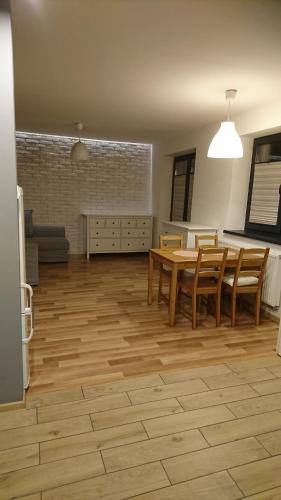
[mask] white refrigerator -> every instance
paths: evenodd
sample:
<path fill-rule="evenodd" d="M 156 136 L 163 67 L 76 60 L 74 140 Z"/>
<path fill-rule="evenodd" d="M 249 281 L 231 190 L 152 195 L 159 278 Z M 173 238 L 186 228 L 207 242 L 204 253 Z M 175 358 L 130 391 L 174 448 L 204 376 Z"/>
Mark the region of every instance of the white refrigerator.
<path fill-rule="evenodd" d="M 24 388 L 27 389 L 29 385 L 30 374 L 28 345 L 33 336 L 33 312 L 32 303 L 33 291 L 31 286 L 26 283 L 26 271 L 25 248 L 25 238 L 24 215 L 23 191 L 21 187 L 17 186 L 18 217 L 19 227 L 19 246 L 20 268 L 20 278 L 21 300 L 21 315 L 22 337 L 23 365 L 23 380 Z"/>

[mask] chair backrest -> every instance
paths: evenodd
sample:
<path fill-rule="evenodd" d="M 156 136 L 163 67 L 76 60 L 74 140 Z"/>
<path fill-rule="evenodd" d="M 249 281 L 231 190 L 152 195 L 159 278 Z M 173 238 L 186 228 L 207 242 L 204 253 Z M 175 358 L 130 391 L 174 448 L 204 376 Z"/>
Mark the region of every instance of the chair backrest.
<path fill-rule="evenodd" d="M 199 251 L 196 266 L 194 277 L 194 288 L 197 288 L 200 278 L 212 278 L 215 286 L 217 289 L 221 286 L 225 268 L 228 248 L 217 248 L 199 248 Z"/>
<path fill-rule="evenodd" d="M 172 248 L 170 249 L 177 248 L 183 248 L 183 235 L 179 234 L 161 234 L 159 239 L 160 249 L 167 248 Z"/>
<path fill-rule="evenodd" d="M 253 248 L 249 249 L 241 248 L 239 254 L 238 263 L 235 271 L 234 278 L 233 287 L 237 286 L 238 278 L 245 278 L 254 277 L 258 278 L 257 287 L 261 287 L 262 285 L 267 262 L 268 257 L 270 249 L 268 248 Z M 241 288 L 241 285 L 238 287 Z"/>
<path fill-rule="evenodd" d="M 217 234 L 198 234 L 196 235 L 195 236 L 195 247 L 198 248 L 205 248 L 213 246 L 218 247 L 218 238 Z"/>

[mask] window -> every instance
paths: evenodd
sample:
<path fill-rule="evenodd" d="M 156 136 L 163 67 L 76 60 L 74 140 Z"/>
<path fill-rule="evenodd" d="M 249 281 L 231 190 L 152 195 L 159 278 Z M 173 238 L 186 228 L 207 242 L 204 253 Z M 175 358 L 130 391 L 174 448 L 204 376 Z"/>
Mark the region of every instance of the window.
<path fill-rule="evenodd" d="M 251 170 L 249 186 L 248 200 L 245 225 L 245 230 L 273 233 L 281 233 L 281 206 L 280 202 L 281 186 L 281 134 L 274 135 L 255 139 L 254 144 Z"/>
<path fill-rule="evenodd" d="M 171 209 L 170 220 L 173 221 L 191 221 L 191 211 L 193 188 L 195 161 L 195 153 L 194 153 L 183 156 L 175 157 L 174 161 L 172 191 Z"/>

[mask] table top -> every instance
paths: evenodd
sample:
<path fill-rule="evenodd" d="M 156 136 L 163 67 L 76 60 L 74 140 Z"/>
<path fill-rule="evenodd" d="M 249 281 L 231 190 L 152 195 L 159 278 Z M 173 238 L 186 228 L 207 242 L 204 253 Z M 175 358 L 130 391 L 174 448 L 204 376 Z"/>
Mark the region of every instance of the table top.
<path fill-rule="evenodd" d="M 172 263 L 179 263 L 196 262 L 198 257 L 198 249 L 194 248 L 189 248 L 185 250 L 177 250 L 169 248 L 160 249 L 158 248 L 154 248 L 149 251 L 154 255 L 164 259 Z M 237 261 L 239 253 L 239 250 L 235 249 L 228 249 L 227 262 L 235 264 Z M 213 257 L 213 255 L 210 255 L 210 261 Z"/>

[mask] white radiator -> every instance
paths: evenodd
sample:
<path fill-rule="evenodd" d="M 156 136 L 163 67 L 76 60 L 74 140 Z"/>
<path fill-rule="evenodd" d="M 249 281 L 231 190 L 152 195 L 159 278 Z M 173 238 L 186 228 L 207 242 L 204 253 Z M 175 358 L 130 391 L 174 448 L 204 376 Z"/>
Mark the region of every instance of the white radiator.
<path fill-rule="evenodd" d="M 274 308 L 278 308 L 280 304 L 281 284 L 281 255 L 278 253 L 271 250 L 268 259 L 263 288 L 262 301 L 266 304 Z"/>
<path fill-rule="evenodd" d="M 262 297 L 262 302 L 267 305 L 273 308 L 278 308 L 280 304 L 281 286 L 281 251 L 271 249 L 269 254 L 265 276 L 264 281 Z M 248 248 L 261 247 L 260 244 L 245 243 L 242 239 L 240 243 L 237 239 L 235 242 L 229 239 L 223 238 L 223 240 L 219 242 L 223 244 L 230 247 L 239 249 L 241 247 Z M 241 246 L 237 246 L 240 244 L 241 243 Z"/>

